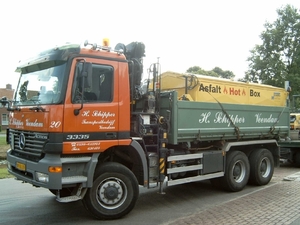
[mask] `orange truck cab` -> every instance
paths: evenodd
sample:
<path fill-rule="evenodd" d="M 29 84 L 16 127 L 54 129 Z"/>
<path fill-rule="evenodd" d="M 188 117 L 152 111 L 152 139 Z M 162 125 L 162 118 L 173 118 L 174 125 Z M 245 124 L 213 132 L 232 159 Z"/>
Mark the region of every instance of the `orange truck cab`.
<path fill-rule="evenodd" d="M 8 108 L 10 115 L 10 123 L 8 136 L 11 147 L 7 155 L 9 172 L 19 179 L 38 187 L 43 187 L 48 189 L 57 196 L 57 201 L 64 202 L 79 200 L 86 196 L 85 206 L 97 217 L 105 218 L 120 217 L 133 207 L 138 195 L 138 184 L 147 186 L 148 169 L 145 155 L 143 149 L 130 136 L 130 86 L 128 74 L 130 66 L 142 73 L 141 64 L 137 58 L 129 64 L 122 49 L 112 52 L 108 46 L 92 46 L 92 48 L 85 48 L 79 45 L 68 44 L 42 52 L 34 58 L 21 63 L 17 69 L 21 74 L 14 100 Z M 99 199 L 102 213 L 95 213 L 93 204 L 86 189 L 93 187 L 92 193 L 104 192 Z M 105 178 L 102 185 L 93 186 L 94 176 L 102 170 L 110 170 L 112 175 Z M 122 177 L 127 176 L 122 182 L 118 177 L 111 178 L 115 170 L 121 170 Z M 109 214 L 108 212 L 122 204 L 124 204 L 118 212 Z M 97 166 L 102 162 L 108 161 L 106 165 L 102 167 Z M 131 189 L 127 188 L 127 183 L 132 183 Z M 142 163 L 136 164 L 131 162 L 134 160 Z M 127 55 L 131 54 L 128 46 Z M 143 43 L 136 44 L 143 47 Z M 134 171 L 129 171 L 128 167 Z"/>

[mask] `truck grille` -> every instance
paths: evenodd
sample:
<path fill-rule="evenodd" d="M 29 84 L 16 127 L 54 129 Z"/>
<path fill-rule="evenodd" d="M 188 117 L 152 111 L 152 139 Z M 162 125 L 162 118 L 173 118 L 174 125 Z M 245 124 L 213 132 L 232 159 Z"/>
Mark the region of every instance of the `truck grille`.
<path fill-rule="evenodd" d="M 43 148 L 45 144 L 48 140 L 49 138 L 48 133 L 44 133 L 32 132 L 14 130 L 10 130 L 10 139 L 11 147 L 13 151 L 13 154 L 19 157 L 35 161 L 39 160 L 42 156 L 43 152 Z"/>

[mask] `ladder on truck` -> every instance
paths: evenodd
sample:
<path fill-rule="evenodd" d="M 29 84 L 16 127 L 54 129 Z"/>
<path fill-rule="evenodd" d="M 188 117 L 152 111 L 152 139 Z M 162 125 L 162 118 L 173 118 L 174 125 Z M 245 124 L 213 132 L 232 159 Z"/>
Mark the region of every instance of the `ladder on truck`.
<path fill-rule="evenodd" d="M 180 155 L 174 155 L 167 157 L 167 161 L 168 165 L 167 167 L 168 185 L 169 186 L 193 182 L 205 180 L 219 177 L 224 175 L 223 169 L 223 165 L 221 162 L 219 167 L 219 171 L 211 171 L 208 165 L 211 164 L 212 160 L 205 162 L 205 152 L 201 152 L 203 153 L 199 153 Z M 180 162 L 185 162 L 178 166 L 172 166 L 172 163 L 177 161 Z M 176 175 L 176 178 L 173 176 Z M 220 156 L 220 160 L 222 160 Z"/>
<path fill-rule="evenodd" d="M 141 139 L 139 140 L 138 141 L 144 149 L 147 157 L 149 169 L 148 172 L 148 188 L 153 187 L 157 187 L 158 185 L 158 176 L 157 178 L 158 170 L 158 163 L 154 165 L 150 165 L 149 160 L 150 162 L 149 157 L 156 157 L 158 162 L 160 143 L 160 130 L 158 121 L 159 117 L 160 116 L 156 113 L 138 112 L 140 113 L 133 113 L 133 115 L 138 128 L 135 133 L 137 133 Z"/>

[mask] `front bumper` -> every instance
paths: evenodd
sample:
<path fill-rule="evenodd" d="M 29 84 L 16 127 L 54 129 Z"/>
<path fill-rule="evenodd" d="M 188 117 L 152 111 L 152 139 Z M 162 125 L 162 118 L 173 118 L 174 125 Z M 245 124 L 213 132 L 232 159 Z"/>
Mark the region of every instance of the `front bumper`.
<path fill-rule="evenodd" d="M 37 187 L 43 187 L 49 189 L 62 189 L 62 173 L 50 173 L 48 170 L 50 166 L 62 166 L 61 160 L 59 155 L 52 155 L 48 154 L 43 158 L 40 161 L 36 162 L 28 160 L 14 156 L 10 148 L 7 152 L 7 161 L 9 165 L 8 172 L 13 175 L 19 180 L 29 183 Z M 48 182 L 40 182 L 37 177 L 37 173 L 48 174 Z"/>

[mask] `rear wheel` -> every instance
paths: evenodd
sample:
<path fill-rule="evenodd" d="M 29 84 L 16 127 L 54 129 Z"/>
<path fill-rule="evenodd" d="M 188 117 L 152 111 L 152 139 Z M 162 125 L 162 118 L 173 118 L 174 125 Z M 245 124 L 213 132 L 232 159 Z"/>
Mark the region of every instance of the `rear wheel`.
<path fill-rule="evenodd" d="M 274 160 L 272 155 L 270 151 L 266 149 L 256 149 L 251 153 L 249 158 L 250 166 L 250 174 L 249 183 L 256 185 L 265 185 L 269 183 L 273 175 L 274 169 Z"/>
<path fill-rule="evenodd" d="M 247 156 L 243 152 L 239 151 L 231 151 L 233 152 L 228 152 L 226 156 L 226 165 L 224 177 L 220 179 L 222 187 L 226 190 L 235 192 L 238 191 L 242 190 L 246 185 L 248 181 L 250 172 L 250 168 L 249 163 Z"/>
<path fill-rule="evenodd" d="M 86 209 L 92 213 L 92 215 L 99 219 L 116 219 L 121 217 L 125 215 L 130 212 L 133 208 L 135 204 L 139 194 L 138 182 L 132 172 L 126 167 L 118 163 L 110 162 L 104 164 L 100 167 L 97 170 L 94 177 L 93 187 L 88 189 L 87 193 L 83 199 L 83 203 Z"/>

